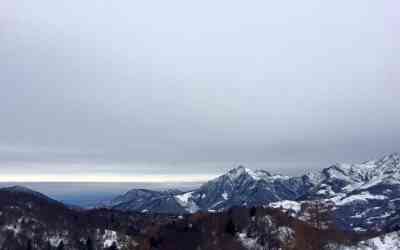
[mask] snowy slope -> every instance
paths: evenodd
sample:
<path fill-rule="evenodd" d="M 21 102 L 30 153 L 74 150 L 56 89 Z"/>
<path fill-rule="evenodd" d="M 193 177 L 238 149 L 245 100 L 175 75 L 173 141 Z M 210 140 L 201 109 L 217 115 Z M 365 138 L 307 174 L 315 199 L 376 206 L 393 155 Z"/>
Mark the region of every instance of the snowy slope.
<path fill-rule="evenodd" d="M 393 223 L 396 219 L 397 210 L 400 209 L 400 162 L 398 154 L 392 154 L 375 161 L 370 161 L 360 164 L 337 164 L 325 169 L 320 172 L 320 181 L 302 200 L 321 199 L 334 202 L 336 206 L 335 213 L 338 224 L 345 229 L 351 230 L 355 228 L 359 231 L 365 231 L 373 229 L 378 231 Z"/>
<path fill-rule="evenodd" d="M 393 250 L 400 249 L 400 232 L 394 232 L 388 234 L 377 237 L 365 241 L 359 242 L 360 243 L 356 246 L 344 246 L 340 249 L 347 250 Z"/>

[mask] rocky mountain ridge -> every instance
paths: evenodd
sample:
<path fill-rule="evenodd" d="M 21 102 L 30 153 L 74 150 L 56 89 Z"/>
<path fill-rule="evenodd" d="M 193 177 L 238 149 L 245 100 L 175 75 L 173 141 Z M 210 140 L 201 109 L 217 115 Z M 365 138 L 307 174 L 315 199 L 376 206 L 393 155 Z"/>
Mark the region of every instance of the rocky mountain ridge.
<path fill-rule="evenodd" d="M 299 208 L 302 202 L 316 200 L 328 201 L 334 203 L 334 212 L 339 226 L 347 230 L 367 231 L 372 225 L 378 230 L 395 225 L 399 219 L 397 213 L 400 208 L 400 155 L 395 153 L 383 157 L 379 159 L 358 164 L 335 164 L 329 167 L 297 177 L 292 177 L 272 174 L 264 170 L 251 170 L 242 166 L 237 167 L 218 177 L 205 183 L 197 189 L 187 192 L 180 192 L 176 193 L 132 190 L 126 194 L 132 193 L 143 192 L 150 195 L 144 200 L 138 196 L 130 201 L 125 200 L 128 196 L 117 197 L 114 201 L 124 200 L 123 204 L 110 202 L 109 207 L 126 211 L 134 211 L 166 213 L 193 213 L 199 211 L 218 212 L 237 206 L 242 206 L 246 207 L 271 205 L 276 207 L 280 204 L 289 204 L 286 201 L 297 202 Z"/>
<path fill-rule="evenodd" d="M 388 227 L 395 229 L 400 219 L 399 213 L 400 207 L 400 159 L 399 154 L 392 154 L 375 161 L 370 161 L 359 164 L 335 164 L 323 170 L 313 178 L 320 180 L 317 183 L 307 194 L 296 201 L 279 201 L 270 205 L 276 207 L 282 206 L 300 217 L 301 212 L 300 208 L 302 204 L 310 200 L 320 200 L 333 203 L 334 207 L 333 209 L 338 225 L 347 230 L 365 231 L 373 229 L 378 231 Z"/>

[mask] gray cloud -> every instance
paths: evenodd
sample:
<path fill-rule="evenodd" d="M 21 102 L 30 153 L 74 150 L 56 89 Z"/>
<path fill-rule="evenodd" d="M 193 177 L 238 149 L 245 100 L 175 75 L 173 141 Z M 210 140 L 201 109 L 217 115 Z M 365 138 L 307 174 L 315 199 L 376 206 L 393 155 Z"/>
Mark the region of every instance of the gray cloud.
<path fill-rule="evenodd" d="M 312 0 L 295 3 L 237 2 L 233 1 L 186 3 L 175 1 L 154 4 L 150 2 L 66 1 L 62 3 L 51 1 L 36 2 L 17 0 L 3 3 L 5 11 L 0 14 L 0 165 L 10 173 L 36 170 L 18 166 L 15 162 L 42 164 L 41 172 L 68 171 L 68 163 L 88 163 L 83 172 L 165 173 L 214 174 L 241 163 L 285 173 L 297 173 L 338 161 L 354 161 L 365 160 L 398 150 L 400 118 L 397 114 L 400 106 L 399 90 L 400 42 L 395 27 L 399 20 L 393 12 L 397 3 L 386 1 L 338 1 L 327 3 Z M 115 167 L 105 170 L 106 165 Z"/>

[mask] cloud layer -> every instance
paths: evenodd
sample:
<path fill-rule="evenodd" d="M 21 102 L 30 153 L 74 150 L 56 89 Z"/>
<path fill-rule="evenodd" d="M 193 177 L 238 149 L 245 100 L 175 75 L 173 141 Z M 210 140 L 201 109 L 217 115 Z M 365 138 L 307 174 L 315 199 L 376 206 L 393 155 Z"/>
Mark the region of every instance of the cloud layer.
<path fill-rule="evenodd" d="M 0 18 L 0 166 L 9 176 L 58 175 L 68 176 L 72 165 L 79 165 L 75 179 L 85 172 L 98 177 L 121 173 L 131 176 L 160 175 L 212 176 L 240 163 L 285 173 L 298 173 L 337 161 L 354 161 L 365 160 L 398 150 L 400 119 L 398 112 L 400 105 L 399 69 L 400 64 L 399 35 L 395 28 L 399 21 L 394 12 L 398 4 L 390 1 L 338 1 L 327 3 L 312 0 L 295 3 L 238 2 L 234 1 L 186 3 L 175 1 L 160 3 L 137 1 L 118 2 L 100 1 L 37 2 L 17 0 L 6 2 Z"/>

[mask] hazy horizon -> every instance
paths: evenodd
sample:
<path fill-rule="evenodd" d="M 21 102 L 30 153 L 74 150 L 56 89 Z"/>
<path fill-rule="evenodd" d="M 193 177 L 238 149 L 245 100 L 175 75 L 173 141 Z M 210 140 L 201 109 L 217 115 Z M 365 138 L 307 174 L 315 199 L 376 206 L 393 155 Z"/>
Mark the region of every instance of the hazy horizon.
<path fill-rule="evenodd" d="M 31 180 L 9 181 L 1 181 L 5 177 L 0 178 L 0 188 L 15 186 L 23 186 L 42 193 L 50 197 L 66 204 L 86 207 L 90 207 L 98 204 L 103 201 L 108 201 L 133 189 L 165 190 L 172 189 L 177 189 L 183 191 L 188 191 L 196 189 L 206 182 L 218 177 L 226 173 L 221 173 L 217 175 L 206 177 L 202 180 L 192 181 L 191 179 L 176 181 L 171 181 L 171 176 L 160 178 L 160 176 L 148 175 L 147 180 L 153 180 L 145 182 L 147 179 L 137 175 L 135 179 L 141 181 L 132 181 L 133 177 L 129 176 L 126 178 L 117 178 L 114 180 L 101 179 L 103 180 L 94 179 L 90 181 L 80 181 L 76 179 L 70 180 L 65 180 L 53 176 L 53 182 L 50 177 L 39 180 L 32 178 Z M 270 172 L 273 174 L 281 174 L 276 172 Z M 314 171 L 322 170 L 322 168 L 313 170 Z M 379 160 L 382 158 L 377 158 L 372 160 Z M 357 164 L 362 162 L 353 163 L 350 164 Z M 266 168 L 257 168 L 264 170 Z M 182 179 L 187 176 L 181 176 Z M 293 175 L 292 177 L 301 175 Z M 252 170 L 258 170 L 253 168 Z"/>
<path fill-rule="evenodd" d="M 88 182 L 0 182 L 0 188 L 6 187 L 17 186 L 15 185 L 26 187 L 38 192 L 42 193 L 49 197 L 70 205 L 76 205 L 85 207 L 99 204 L 100 202 L 109 200 L 123 194 L 132 189 L 139 188 L 144 189 L 157 190 L 178 189 L 182 191 L 186 191 L 191 190 L 201 185 L 202 184 L 197 182 L 177 183 L 179 182 L 171 183 L 166 182 L 162 183 L 131 182 L 114 183 L 104 182 L 100 183 Z"/>

